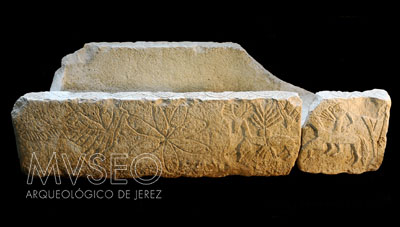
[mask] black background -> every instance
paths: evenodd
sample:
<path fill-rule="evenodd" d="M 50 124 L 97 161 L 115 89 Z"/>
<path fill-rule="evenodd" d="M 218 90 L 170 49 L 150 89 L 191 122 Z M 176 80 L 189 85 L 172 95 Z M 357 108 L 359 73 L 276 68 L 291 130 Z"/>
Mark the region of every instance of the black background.
<path fill-rule="evenodd" d="M 13 17 L 23 17 L 23 22 L 12 18 L 13 22 L 6 25 L 8 42 L 3 43 L 8 62 L 4 67 L 11 69 L 3 77 L 3 104 L 3 141 L 8 145 L 3 148 L 4 178 L 1 196 L 9 211 L 26 215 L 35 214 L 35 219 L 57 217 L 63 221 L 72 220 L 76 217 L 109 219 L 143 219 L 143 214 L 152 215 L 157 220 L 161 214 L 168 214 L 168 219 L 175 220 L 185 216 L 194 216 L 196 221 L 215 216 L 236 220 L 243 218 L 245 213 L 254 219 L 271 217 L 285 223 L 290 216 L 307 222 L 322 215 L 329 223 L 341 217 L 350 217 L 356 220 L 369 220 L 377 217 L 389 218 L 395 215 L 398 195 L 397 178 L 397 155 L 395 129 L 398 115 L 396 82 L 398 59 L 397 43 L 398 37 L 395 32 L 399 25 L 394 17 L 362 16 L 332 16 L 298 17 L 253 15 L 249 18 L 237 13 L 229 17 L 222 14 L 210 16 L 206 10 L 200 14 L 196 12 L 155 14 L 144 8 L 129 14 L 118 15 L 114 8 L 105 6 L 103 11 L 88 13 L 89 9 L 77 9 L 67 14 L 59 13 L 24 12 Z M 57 187 L 51 179 L 45 188 L 38 183 L 31 186 L 26 185 L 26 176 L 20 172 L 10 113 L 14 102 L 25 93 L 49 90 L 54 73 L 60 66 L 62 57 L 79 49 L 86 43 L 101 41 L 197 41 L 236 42 L 267 69 L 283 80 L 313 92 L 324 90 L 357 91 L 379 88 L 387 90 L 391 96 L 393 104 L 391 114 L 387 146 L 383 163 L 378 171 L 355 175 L 342 174 L 330 176 L 302 173 L 295 166 L 289 176 L 271 177 L 247 177 L 233 176 L 222 178 L 198 178 L 160 179 L 155 185 L 144 187 L 131 180 L 126 187 L 112 187 L 107 183 L 97 187 L 89 185 L 85 179 L 80 179 L 75 187 L 67 183 Z M 25 199 L 27 189 L 57 189 L 163 189 L 161 200 L 54 200 Z M 117 16 L 106 15 L 105 11 L 113 11 Z"/>

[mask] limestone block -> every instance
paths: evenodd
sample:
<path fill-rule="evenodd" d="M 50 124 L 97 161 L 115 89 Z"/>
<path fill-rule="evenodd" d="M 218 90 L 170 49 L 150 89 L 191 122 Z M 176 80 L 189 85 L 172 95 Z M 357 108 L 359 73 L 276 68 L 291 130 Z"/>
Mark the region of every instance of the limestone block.
<path fill-rule="evenodd" d="M 63 163 L 59 156 L 66 155 L 70 157 L 72 167 L 79 167 L 82 160 L 87 164 L 78 175 L 98 175 L 100 170 L 92 167 L 97 165 L 112 172 L 113 154 L 122 155 L 126 159 L 118 159 L 119 164 L 128 165 L 145 153 L 159 160 L 159 165 L 146 159 L 138 165 L 136 177 L 156 174 L 155 169 L 161 168 L 163 177 L 199 177 L 203 176 L 218 177 L 227 175 L 266 176 L 288 174 L 297 158 L 297 166 L 304 172 L 333 174 L 344 173 L 360 173 L 378 169 L 382 162 L 385 148 L 391 102 L 389 95 L 383 89 L 363 92 L 321 92 L 314 94 L 279 79 L 266 70 L 239 45 L 234 43 L 194 42 L 137 42 L 133 43 L 90 43 L 74 53 L 63 58 L 61 68 L 55 73 L 50 92 L 30 93 L 20 98 L 16 103 L 12 112 L 13 120 L 22 169 L 27 172 L 31 166 L 32 154 L 37 155 L 37 162 L 45 167 L 49 162 Z M 131 171 L 118 171 L 118 177 L 133 177 Z M 64 165 L 59 165 L 61 173 L 65 175 L 69 170 Z"/>
<path fill-rule="evenodd" d="M 313 173 L 323 173 L 328 174 L 349 173 L 353 174 L 377 170 L 380 166 L 383 159 L 386 142 L 386 134 L 388 129 L 389 115 L 391 104 L 390 98 L 386 91 L 377 89 L 363 92 L 330 92 L 328 91 L 318 92 L 314 101 L 311 105 L 306 121 L 302 129 L 302 145 L 297 164 L 302 171 Z"/>
<path fill-rule="evenodd" d="M 81 49 L 63 58 L 61 67 L 55 74 L 50 91 L 99 91 L 108 92 L 143 91 L 196 92 L 210 91 L 214 92 L 231 91 L 247 91 L 276 90 L 297 92 L 303 100 L 303 117 L 307 112 L 308 106 L 314 98 L 314 94 L 303 89 L 280 80 L 265 69 L 246 52 L 240 45 L 233 43 L 195 42 L 138 42 L 132 43 L 127 42 L 123 43 L 88 43 Z"/>
<path fill-rule="evenodd" d="M 70 169 L 75 170 L 81 167 L 80 172 L 74 172 L 79 176 L 102 176 L 100 170 L 105 169 L 109 176 L 116 164 L 112 161 L 113 154 L 122 155 L 116 162 L 119 166 L 127 165 L 127 170 L 116 171 L 116 177 L 132 178 L 131 165 L 137 156 L 149 153 L 159 160 L 163 177 L 200 177 L 204 176 L 217 177 L 228 175 L 263 176 L 288 175 L 296 160 L 300 147 L 301 125 L 301 100 L 296 93 L 273 91 L 241 92 L 190 92 L 186 93 L 164 92 L 124 92 L 118 93 L 53 91 L 49 92 L 29 93 L 21 97 L 15 104 L 12 115 L 21 165 L 24 172 L 28 172 L 31 165 L 33 152 L 42 169 L 57 163 L 61 175 L 66 175 L 70 171 L 67 164 L 70 163 Z M 154 175 L 156 170 L 154 160 L 142 159 L 137 168 L 138 176 Z M 62 159 L 66 154 L 68 162 Z M 380 122 L 376 127 L 382 127 Z"/>

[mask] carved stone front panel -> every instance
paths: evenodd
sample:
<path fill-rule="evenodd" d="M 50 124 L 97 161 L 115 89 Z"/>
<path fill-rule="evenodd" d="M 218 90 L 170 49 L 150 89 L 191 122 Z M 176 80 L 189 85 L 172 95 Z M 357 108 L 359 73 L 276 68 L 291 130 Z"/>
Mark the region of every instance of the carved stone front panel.
<path fill-rule="evenodd" d="M 117 94 L 95 93 L 44 92 L 28 94 L 19 99 L 14 108 L 13 118 L 22 168 L 26 173 L 30 170 L 33 153 L 44 170 L 51 162 L 57 162 L 62 175 L 66 175 L 69 170 L 62 156 L 67 155 L 72 171 L 82 165 L 79 175 L 99 176 L 101 168 L 106 169 L 109 174 L 116 165 L 128 166 L 126 171 L 117 171 L 117 177 L 132 177 L 131 165 L 140 154 L 149 154 L 158 159 L 162 170 L 162 177 L 176 177 L 183 176 L 196 177 L 207 176 L 216 177 L 228 175 L 259 175 L 264 176 L 289 174 L 297 158 L 300 145 L 301 100 L 296 94 L 287 92 L 184 93 L 121 93 Z M 135 164 L 138 176 L 157 174 L 154 160 L 143 159 L 140 163 Z M 114 154 L 120 155 L 118 159 L 112 160 Z"/>

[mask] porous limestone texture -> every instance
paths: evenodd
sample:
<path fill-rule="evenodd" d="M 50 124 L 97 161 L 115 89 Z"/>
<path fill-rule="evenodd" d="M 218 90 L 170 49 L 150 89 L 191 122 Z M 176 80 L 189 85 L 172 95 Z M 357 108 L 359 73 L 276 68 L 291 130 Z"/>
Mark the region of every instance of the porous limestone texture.
<path fill-rule="evenodd" d="M 86 163 L 78 175 L 93 176 L 100 173 L 98 166 L 110 173 L 116 164 L 128 165 L 141 157 L 141 162 L 133 165 L 138 172 L 135 176 L 131 170 L 118 171 L 118 177 L 126 178 L 159 174 L 158 170 L 162 170 L 162 177 L 190 177 L 235 175 L 256 176 L 287 175 L 297 159 L 297 165 L 303 172 L 332 174 L 347 173 L 355 174 L 377 170 L 381 165 L 385 150 L 391 100 L 386 91 L 377 89 L 363 92 L 333 92 L 325 91 L 315 94 L 280 80 L 265 69 L 239 45 L 234 43 L 194 42 L 128 42 L 123 43 L 88 43 L 81 49 L 63 58 L 61 68 L 55 73 L 50 92 L 28 93 L 17 101 L 12 112 L 13 120 L 22 169 L 27 172 L 31 166 L 32 154 L 37 155 L 37 161 L 44 169 L 49 162 L 66 163 L 59 158 L 66 155 L 71 159 L 71 167 L 79 167 L 82 160 Z M 114 162 L 112 154 L 119 154 L 126 158 Z M 69 168 L 59 164 L 62 174 L 67 174 Z"/>
<path fill-rule="evenodd" d="M 260 176 L 287 175 L 295 163 L 300 147 L 301 137 L 301 109 L 302 101 L 296 93 L 276 91 L 234 92 L 215 93 L 211 92 L 191 92 L 187 93 L 165 92 L 124 92 L 118 93 L 53 91 L 49 92 L 29 93 L 18 99 L 12 112 L 12 116 L 22 170 L 28 174 L 32 160 L 37 161 L 43 170 L 57 162 L 60 175 L 66 175 L 75 169 L 74 175 L 83 176 L 104 176 L 100 170 L 104 170 L 108 173 L 116 173 L 115 178 L 132 178 L 131 165 L 137 157 L 145 153 L 150 153 L 160 161 L 160 167 L 152 158 L 142 159 L 140 163 L 136 163 L 137 176 L 143 176 L 159 174 L 164 177 L 178 177 L 182 176 L 193 177 L 219 177 L 229 175 Z M 379 116 L 368 114 L 369 118 L 363 118 L 372 128 L 375 124 L 379 134 L 386 121 L 377 123 L 371 122 Z M 113 171 L 117 163 L 120 170 L 122 166 L 127 166 L 126 170 Z M 371 108 L 385 100 L 368 103 Z M 114 154 L 120 155 L 117 161 L 111 161 Z M 201 54 L 208 50 L 196 50 Z M 38 171 L 30 172 L 35 176 Z M 62 157 L 67 157 L 69 161 L 65 161 Z M 382 147 L 377 147 L 378 154 Z M 387 109 L 382 109 L 384 115 Z"/>
<path fill-rule="evenodd" d="M 306 121 L 302 129 L 302 145 L 297 164 L 302 171 L 313 173 L 323 173 L 328 174 L 349 173 L 356 174 L 368 171 L 373 171 L 378 169 L 382 163 L 386 144 L 386 134 L 388 129 L 389 115 L 391 104 L 390 98 L 386 91 L 376 89 L 363 92 L 335 92 L 323 91 L 316 94 L 317 97 L 311 105 Z"/>
<path fill-rule="evenodd" d="M 246 52 L 240 45 L 233 43 L 195 42 L 127 42 L 123 43 L 86 43 L 83 48 L 63 58 L 61 67 L 55 74 L 51 87 L 51 91 L 97 91 L 108 92 L 143 91 L 196 92 L 210 91 L 214 92 L 231 91 L 249 91 L 276 90 L 297 92 L 303 100 L 303 116 L 307 112 L 308 106 L 314 98 L 314 94 L 303 89 L 280 80 L 265 69 Z"/>

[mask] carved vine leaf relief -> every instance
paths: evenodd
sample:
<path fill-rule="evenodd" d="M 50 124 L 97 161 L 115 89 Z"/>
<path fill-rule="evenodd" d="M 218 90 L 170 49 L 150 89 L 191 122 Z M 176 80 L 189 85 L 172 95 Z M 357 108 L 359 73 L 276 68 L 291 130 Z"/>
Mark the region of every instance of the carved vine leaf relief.
<path fill-rule="evenodd" d="M 199 139 L 200 134 L 209 126 L 202 114 L 190 112 L 191 105 L 184 100 L 179 100 L 174 103 L 146 103 L 139 101 L 133 103 L 111 100 L 98 102 L 88 103 L 67 102 L 62 105 L 56 104 L 48 106 L 39 106 L 24 116 L 23 125 L 29 127 L 19 130 L 22 139 L 29 141 L 44 141 L 54 138 L 64 138 L 76 145 L 78 151 L 88 156 L 98 153 L 106 155 L 118 144 L 126 143 L 131 144 L 130 149 L 136 150 L 138 154 L 149 150 L 159 157 L 165 172 L 175 172 L 179 166 L 179 157 L 184 157 L 188 155 L 198 155 L 210 153 L 211 147 Z M 126 130 L 132 132 L 136 137 L 125 137 Z M 60 116 L 60 112 L 65 114 Z"/>
<path fill-rule="evenodd" d="M 100 153 L 105 154 L 115 146 L 116 141 L 118 141 L 122 127 L 127 117 L 127 111 L 123 110 L 120 104 L 115 104 L 112 102 L 105 101 L 94 104 L 95 103 L 80 103 L 79 105 L 75 103 L 67 103 L 68 108 L 70 111 L 65 117 L 65 127 L 67 138 L 74 143 L 81 147 L 81 151 L 87 154 L 93 154 Z"/>
<path fill-rule="evenodd" d="M 209 124 L 204 119 L 198 118 L 190 112 L 191 105 L 182 100 L 178 100 L 173 104 L 160 103 L 162 104 L 149 105 L 139 102 L 127 107 L 129 113 L 127 127 L 142 139 L 139 140 L 142 141 L 138 146 L 147 150 L 150 148 L 151 152 L 159 156 L 163 167 L 163 171 L 170 172 L 178 171 L 179 165 L 179 160 L 188 155 L 198 155 L 210 153 L 211 149 L 210 146 L 199 139 L 199 134 L 203 133 Z"/>
<path fill-rule="evenodd" d="M 76 158 L 85 153 L 84 162 L 95 154 L 104 154 L 107 160 L 110 154 L 115 151 L 125 153 L 132 158 L 144 152 L 154 154 L 160 159 L 162 166 L 162 171 L 168 174 L 175 174 L 181 171 L 187 171 L 195 166 L 194 174 L 204 174 L 208 171 L 217 171 L 227 167 L 218 164 L 219 162 L 237 164 L 254 167 L 264 171 L 270 162 L 285 161 L 292 157 L 292 152 L 297 150 L 299 145 L 295 138 L 288 136 L 293 135 L 298 137 L 299 133 L 300 110 L 284 100 L 236 100 L 231 102 L 209 101 L 201 101 L 182 99 L 161 99 L 153 101 L 129 100 L 107 100 L 88 102 L 81 102 L 77 100 L 61 103 L 33 104 L 38 106 L 23 116 L 26 122 L 35 119 L 26 129 L 20 131 L 23 139 L 35 141 L 55 139 L 57 143 L 53 150 L 68 149 Z"/>

